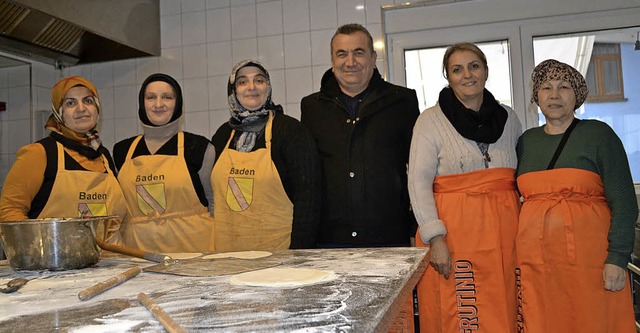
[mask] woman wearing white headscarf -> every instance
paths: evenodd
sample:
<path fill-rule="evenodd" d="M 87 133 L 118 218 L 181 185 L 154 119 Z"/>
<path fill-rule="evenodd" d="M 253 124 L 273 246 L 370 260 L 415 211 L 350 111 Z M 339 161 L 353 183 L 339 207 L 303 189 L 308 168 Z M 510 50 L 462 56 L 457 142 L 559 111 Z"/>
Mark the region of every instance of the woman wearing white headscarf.
<path fill-rule="evenodd" d="M 284 114 L 281 106 L 273 103 L 271 99 L 271 85 L 269 74 L 261 64 L 252 60 L 245 60 L 233 67 L 228 84 L 228 98 L 231 116 L 229 121 L 221 126 L 211 140 L 219 153 L 211 178 L 215 205 L 215 238 L 217 251 L 257 250 L 267 250 L 314 247 L 316 241 L 319 214 L 320 186 L 319 161 L 314 141 L 307 129 L 297 120 Z"/>

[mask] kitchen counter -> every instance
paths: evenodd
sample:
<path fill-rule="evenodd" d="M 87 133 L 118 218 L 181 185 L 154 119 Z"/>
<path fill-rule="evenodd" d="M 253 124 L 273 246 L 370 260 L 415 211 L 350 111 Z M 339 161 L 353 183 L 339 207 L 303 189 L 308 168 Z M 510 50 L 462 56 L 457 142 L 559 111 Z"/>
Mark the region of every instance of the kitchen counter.
<path fill-rule="evenodd" d="M 130 258 L 111 256 L 100 260 L 94 267 L 60 272 L 14 271 L 6 261 L 0 261 L 0 284 L 4 285 L 11 279 L 21 277 L 30 280 L 23 288 L 13 294 L 0 294 L 0 331 L 45 332 L 57 331 L 66 332 L 154 332 L 163 330 L 162 326 L 136 299 L 138 292 L 145 292 L 179 324 L 188 331 L 253 332 L 385 332 L 406 301 L 427 265 L 424 259 L 427 250 L 423 248 L 365 248 L 361 249 L 323 249 L 275 251 L 271 259 L 282 261 L 281 267 L 293 267 L 332 270 L 338 275 L 335 280 L 308 286 L 289 288 L 276 288 L 237 286 L 228 283 L 229 276 L 190 277 L 145 271 L 130 280 L 87 301 L 80 301 L 77 296 L 79 291 L 122 272 L 135 265 L 148 266 L 154 263 L 142 263 Z"/>

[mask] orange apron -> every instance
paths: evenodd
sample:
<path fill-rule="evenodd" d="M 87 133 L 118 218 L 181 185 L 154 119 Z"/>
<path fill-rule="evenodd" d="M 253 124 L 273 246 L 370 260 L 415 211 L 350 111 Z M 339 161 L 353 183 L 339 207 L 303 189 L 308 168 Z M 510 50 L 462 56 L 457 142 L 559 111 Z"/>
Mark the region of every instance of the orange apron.
<path fill-rule="evenodd" d="M 398 305 L 401 306 L 398 314 L 395 317 L 387 332 L 392 333 L 411 333 L 415 332 L 414 311 L 413 293 L 411 293 L 407 299 L 404 304 Z"/>
<path fill-rule="evenodd" d="M 57 151 L 57 174 L 49 197 L 43 209 L 37 218 L 66 217 L 83 217 L 117 215 L 124 218 L 126 212 L 126 203 L 119 185 L 104 156 L 101 157 L 107 173 L 92 172 L 83 170 L 66 170 L 64 147 L 56 141 Z M 98 236 L 103 238 L 107 241 L 112 241 L 116 236 L 117 225 L 98 226 Z"/>
<path fill-rule="evenodd" d="M 519 308 L 518 327 L 521 332 L 533 333 L 576 332 L 610 333 L 636 332 L 630 286 L 629 281 L 621 291 L 613 292 L 604 290 L 603 269 L 608 252 L 608 234 L 611 218 L 610 211 L 603 193 L 603 185 L 599 174 L 584 170 L 569 168 L 561 168 L 527 173 L 518 177 L 518 186 L 525 200 L 520 215 L 517 239 L 518 289 Z"/>
<path fill-rule="evenodd" d="M 271 158 L 271 142 L 273 114 L 271 112 L 265 130 L 265 140 L 266 148 L 250 152 L 239 152 L 228 147 L 236 131 L 232 131 L 225 148 L 221 153 L 213 169 L 211 180 L 214 193 L 214 206 L 216 250 L 220 252 L 250 250 L 265 250 L 288 249 L 290 245 L 293 217 L 293 206 L 284 189 L 278 172 Z"/>
<path fill-rule="evenodd" d="M 439 176 L 434 179 L 434 196 L 439 217 L 446 226 L 447 232 L 445 239 L 451 254 L 452 271 L 448 280 L 438 273 L 432 266 L 428 266 L 418 285 L 418 297 L 420 324 L 420 331 L 429 333 L 474 332 L 498 333 L 503 332 L 515 332 L 516 318 L 515 242 L 520 202 L 515 187 L 514 168 L 492 168 L 462 174 Z M 417 246 L 425 246 L 417 233 L 416 240 Z"/>
<path fill-rule="evenodd" d="M 124 245 L 148 251 L 165 253 L 178 252 L 214 252 L 213 219 L 206 207 L 202 206 L 194 188 L 184 156 L 184 132 L 178 131 L 177 155 L 148 155 L 131 158 L 142 136 L 138 136 L 131 145 L 118 177 L 126 199 L 129 213 L 121 228 Z"/>

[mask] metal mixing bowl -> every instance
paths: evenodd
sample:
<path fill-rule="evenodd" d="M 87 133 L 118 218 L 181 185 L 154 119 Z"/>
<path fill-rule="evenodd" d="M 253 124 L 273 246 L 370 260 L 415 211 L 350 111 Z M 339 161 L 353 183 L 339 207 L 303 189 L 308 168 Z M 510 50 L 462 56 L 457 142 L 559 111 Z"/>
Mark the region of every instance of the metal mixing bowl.
<path fill-rule="evenodd" d="M 8 260 L 11 267 L 17 270 L 51 270 L 55 271 L 82 268 L 90 266 L 98 262 L 100 257 L 100 250 L 96 243 L 96 230 L 100 222 L 113 217 L 93 217 L 91 218 L 54 218 L 26 220 L 0 223 L 0 235 L 4 244 L 4 249 Z"/>

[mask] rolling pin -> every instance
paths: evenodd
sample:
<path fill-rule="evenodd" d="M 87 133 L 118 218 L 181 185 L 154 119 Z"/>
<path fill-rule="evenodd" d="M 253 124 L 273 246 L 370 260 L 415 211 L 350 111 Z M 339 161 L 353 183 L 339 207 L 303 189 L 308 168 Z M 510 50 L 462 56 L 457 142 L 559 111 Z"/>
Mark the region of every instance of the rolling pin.
<path fill-rule="evenodd" d="M 160 263 L 171 259 L 171 257 L 162 254 L 150 252 L 143 251 L 138 249 L 121 246 L 105 242 L 98 237 L 96 237 L 96 242 L 100 248 L 104 250 L 127 255 Z"/>
<path fill-rule="evenodd" d="M 143 270 L 139 267 L 133 267 L 124 272 L 117 275 L 94 285 L 83 290 L 78 293 L 78 298 L 82 301 L 89 299 L 101 293 L 122 283 L 139 274 Z"/>
<path fill-rule="evenodd" d="M 160 323 L 169 333 L 186 333 L 187 331 L 183 328 L 170 317 L 165 311 L 143 292 L 140 292 L 137 297 L 140 303 L 144 305 Z"/>

